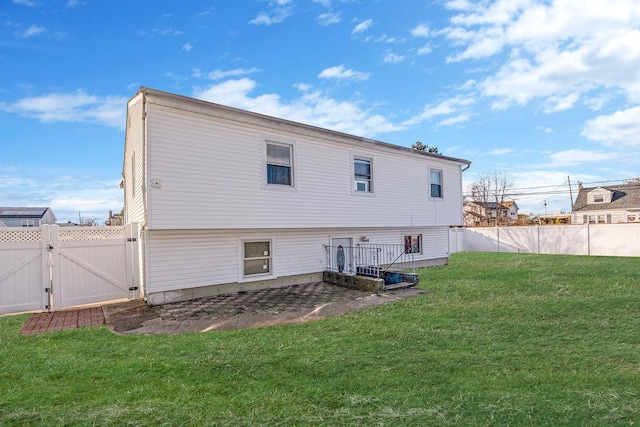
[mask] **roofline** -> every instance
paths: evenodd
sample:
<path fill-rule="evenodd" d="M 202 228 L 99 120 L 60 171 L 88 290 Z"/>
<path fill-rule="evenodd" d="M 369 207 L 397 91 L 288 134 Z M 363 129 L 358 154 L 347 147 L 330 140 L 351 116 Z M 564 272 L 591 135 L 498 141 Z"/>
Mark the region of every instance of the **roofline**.
<path fill-rule="evenodd" d="M 261 120 L 266 120 L 281 124 L 290 126 L 317 133 L 329 135 L 335 138 L 346 139 L 362 143 L 375 145 L 415 154 L 422 155 L 438 159 L 442 159 L 458 163 L 462 165 L 467 165 L 466 170 L 470 167 L 471 161 L 464 159 L 426 152 L 381 141 L 345 133 L 289 120 L 263 114 L 237 108 L 185 96 L 141 86 L 138 92 L 131 98 L 129 102 L 133 100 L 140 95 L 154 95 L 167 98 L 172 98 L 182 102 L 188 102 L 196 104 L 206 108 L 210 108 L 214 106 L 219 109 L 235 115 L 239 114 Z"/>

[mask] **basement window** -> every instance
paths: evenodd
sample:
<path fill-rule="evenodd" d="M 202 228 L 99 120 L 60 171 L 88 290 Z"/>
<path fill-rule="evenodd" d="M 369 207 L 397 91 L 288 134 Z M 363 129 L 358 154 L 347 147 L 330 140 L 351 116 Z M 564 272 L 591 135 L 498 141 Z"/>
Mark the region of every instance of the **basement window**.
<path fill-rule="evenodd" d="M 266 275 L 271 274 L 272 264 L 272 260 L 271 241 L 268 240 L 264 241 L 247 241 L 243 242 L 243 272 L 244 276 Z"/>
<path fill-rule="evenodd" d="M 405 253 L 410 254 L 422 254 L 422 235 L 418 234 L 419 235 L 408 235 L 404 236 L 404 243 Z"/>

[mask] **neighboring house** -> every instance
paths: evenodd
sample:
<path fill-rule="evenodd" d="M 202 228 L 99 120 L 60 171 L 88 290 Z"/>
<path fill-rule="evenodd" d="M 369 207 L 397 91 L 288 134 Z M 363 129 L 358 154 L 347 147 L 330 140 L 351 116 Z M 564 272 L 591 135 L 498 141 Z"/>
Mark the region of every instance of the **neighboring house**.
<path fill-rule="evenodd" d="M 109 215 L 104 225 L 109 226 L 120 226 L 124 225 L 123 217 L 123 213 L 118 213 L 114 214 L 110 209 L 109 214 Z"/>
<path fill-rule="evenodd" d="M 52 210 L 48 207 L 0 207 L 0 226 L 9 227 L 37 227 L 48 224 L 55 224 L 56 218 Z"/>
<path fill-rule="evenodd" d="M 151 305 L 225 293 L 305 283 L 321 280 L 328 263 L 328 247 L 393 244 L 406 249 L 421 266 L 446 264 L 449 256 L 448 239 L 449 227 L 462 225 L 462 170 L 469 167 L 470 161 L 425 152 L 145 88 L 141 89 L 128 103 L 123 171 L 125 198 L 125 222 L 140 224 L 140 256 L 142 293 Z M 353 264 L 347 252 L 344 271 L 354 272 Z"/>
<path fill-rule="evenodd" d="M 518 220 L 518 207 L 515 201 L 505 201 L 501 203 L 495 202 L 483 202 L 469 201 L 464 203 L 464 226 L 485 226 L 506 225 L 515 224 Z"/>
<path fill-rule="evenodd" d="M 596 187 L 586 188 L 579 184 L 579 192 L 572 210 L 572 224 L 585 224 L 640 223 L 640 184 L 632 184 L 602 187 Z"/>

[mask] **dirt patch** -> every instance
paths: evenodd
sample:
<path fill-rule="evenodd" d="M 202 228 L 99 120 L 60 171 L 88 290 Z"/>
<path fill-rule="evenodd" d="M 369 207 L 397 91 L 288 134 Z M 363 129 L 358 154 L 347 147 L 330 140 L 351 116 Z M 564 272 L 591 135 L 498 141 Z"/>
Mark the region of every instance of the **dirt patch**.
<path fill-rule="evenodd" d="M 156 319 L 161 319 L 157 309 L 148 305 L 142 300 L 133 300 L 127 302 L 108 305 L 103 306 L 103 311 L 105 318 L 105 323 L 116 333 L 124 332 L 134 330 L 142 327 L 144 323 Z"/>

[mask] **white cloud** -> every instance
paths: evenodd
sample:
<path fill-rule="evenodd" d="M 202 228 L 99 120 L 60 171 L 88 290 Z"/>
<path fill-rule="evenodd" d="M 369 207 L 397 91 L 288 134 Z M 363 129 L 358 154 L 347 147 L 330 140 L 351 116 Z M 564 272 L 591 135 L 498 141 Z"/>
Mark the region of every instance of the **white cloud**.
<path fill-rule="evenodd" d="M 263 71 L 258 68 L 252 67 L 254 68 L 246 69 L 241 68 L 230 70 L 222 70 L 218 69 L 210 72 L 207 74 L 207 78 L 214 80 L 220 80 L 229 77 L 237 77 L 251 74 Z"/>
<path fill-rule="evenodd" d="M 37 2 L 29 0 L 14 0 L 12 1 L 16 4 L 24 5 L 30 7 L 36 6 L 37 4 Z"/>
<path fill-rule="evenodd" d="M 551 162 L 544 166 L 550 167 L 567 166 L 575 166 L 587 163 L 592 163 L 606 161 L 615 159 L 619 157 L 617 153 L 605 151 L 575 149 L 571 149 L 554 153 L 549 156 L 550 161 Z"/>
<path fill-rule="evenodd" d="M 342 65 L 331 67 L 323 70 L 319 73 L 318 78 L 330 78 L 340 80 L 365 80 L 369 78 L 369 73 L 355 71 L 351 69 L 347 69 Z"/>
<path fill-rule="evenodd" d="M 387 53 L 383 59 L 384 64 L 385 63 L 397 63 L 401 62 L 405 60 L 405 57 L 401 55 L 394 53 Z"/>
<path fill-rule="evenodd" d="M 257 83 L 249 78 L 244 78 L 237 80 L 230 80 L 204 88 L 197 88 L 194 92 L 195 97 L 204 100 L 299 122 L 361 136 L 371 137 L 378 134 L 400 130 L 403 127 L 395 125 L 382 116 L 374 113 L 371 109 L 364 109 L 357 103 L 336 100 L 325 95 L 318 91 L 303 91 L 300 97 L 289 102 L 283 101 L 278 94 L 265 94 L 251 97 L 249 93 L 256 88 Z M 296 85 L 300 89 L 310 89 L 309 85 Z"/>
<path fill-rule="evenodd" d="M 417 53 L 419 56 L 426 55 L 432 52 L 432 49 L 430 45 L 428 44 L 418 49 Z"/>
<path fill-rule="evenodd" d="M 352 34 L 356 34 L 361 33 L 366 31 L 371 27 L 373 23 L 373 19 L 368 19 L 366 20 L 361 22 L 357 24 L 354 28 L 352 32 Z"/>
<path fill-rule="evenodd" d="M 549 97 L 546 101 L 547 105 L 545 109 L 545 113 L 553 113 L 566 110 L 572 108 L 579 99 L 580 95 L 576 93 L 573 93 L 566 96 L 553 96 Z"/>
<path fill-rule="evenodd" d="M 634 107 L 624 110 L 620 110 L 610 115 L 601 115 L 587 122 L 581 134 L 591 140 L 598 141 L 608 145 L 635 146 L 640 146 L 640 107 Z"/>
<path fill-rule="evenodd" d="M 490 2 L 449 1 L 445 7 L 458 12 L 451 20 L 451 26 L 439 32 L 460 49 L 448 60 L 455 61 L 486 58 L 503 53 L 508 55 L 506 62 L 492 75 L 485 78 L 479 85 L 484 95 L 495 97 L 494 108 L 503 109 L 515 104 L 523 105 L 535 99 L 543 99 L 548 113 L 574 107 L 577 98 L 599 89 L 621 89 L 631 102 L 640 102 L 640 32 L 640 8 L 636 0 L 498 0 Z"/>
<path fill-rule="evenodd" d="M 408 126 L 420 123 L 427 120 L 440 116 L 454 116 L 446 121 L 439 122 L 442 125 L 449 125 L 466 121 L 470 118 L 469 114 L 459 112 L 464 110 L 469 106 L 475 102 L 472 98 L 459 96 L 447 99 L 434 106 L 429 104 L 425 106 L 422 113 L 403 122 L 403 125 Z"/>
<path fill-rule="evenodd" d="M 508 154 L 512 153 L 514 150 L 511 148 L 503 148 L 499 149 L 495 149 L 486 154 L 491 155 L 492 155 L 496 156 Z"/>
<path fill-rule="evenodd" d="M 253 67 L 254 68 L 236 68 L 232 70 L 213 70 L 207 74 L 207 78 L 213 80 L 220 80 L 225 79 L 228 77 L 234 77 L 245 76 L 249 74 L 258 73 L 262 71 L 261 69 Z M 197 71 L 199 76 L 202 76 L 199 69 Z"/>
<path fill-rule="evenodd" d="M 430 31 L 429 27 L 425 24 L 420 24 L 411 30 L 411 34 L 415 37 L 429 37 L 430 35 Z"/>
<path fill-rule="evenodd" d="M 102 97 L 90 95 L 80 90 L 72 93 L 55 93 L 34 97 L 24 98 L 13 103 L 0 103 L 0 109 L 24 117 L 36 118 L 42 122 L 91 122 L 117 128 L 124 129 L 127 98 L 114 96 Z"/>
<path fill-rule="evenodd" d="M 317 19 L 320 25 L 326 26 L 334 24 L 341 22 L 341 18 L 339 14 L 337 13 L 323 13 L 317 17 Z"/>
<path fill-rule="evenodd" d="M 329 7 L 331 4 L 331 0 L 313 0 L 314 2 L 323 5 L 321 6 Z"/>
<path fill-rule="evenodd" d="M 466 122 L 470 120 L 471 116 L 469 113 L 463 113 L 465 114 L 460 114 L 456 116 L 450 117 L 441 121 L 437 122 L 437 126 L 452 126 L 457 124 Z"/>
<path fill-rule="evenodd" d="M 28 38 L 36 36 L 41 34 L 45 32 L 45 27 L 41 27 L 36 25 L 32 25 L 17 34 L 20 37 L 24 38 Z"/>
<path fill-rule="evenodd" d="M 255 25 L 265 25 L 269 26 L 273 24 L 281 23 L 282 22 L 291 15 L 291 6 L 287 7 L 291 0 L 276 0 L 269 3 L 273 6 L 271 10 L 267 12 L 263 11 L 258 14 L 253 20 L 248 22 Z"/>
<path fill-rule="evenodd" d="M 87 4 L 85 1 L 77 0 L 68 0 L 67 5 L 67 7 L 73 8 L 76 7 L 83 6 Z"/>
<path fill-rule="evenodd" d="M 193 46 L 189 43 L 187 43 L 182 46 L 182 49 L 188 52 L 192 50 L 193 48 Z"/>

